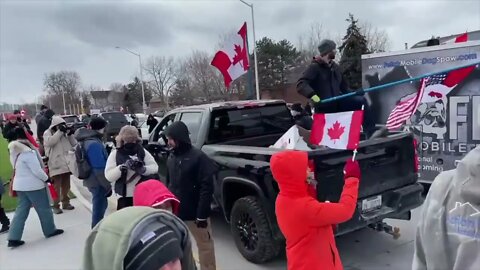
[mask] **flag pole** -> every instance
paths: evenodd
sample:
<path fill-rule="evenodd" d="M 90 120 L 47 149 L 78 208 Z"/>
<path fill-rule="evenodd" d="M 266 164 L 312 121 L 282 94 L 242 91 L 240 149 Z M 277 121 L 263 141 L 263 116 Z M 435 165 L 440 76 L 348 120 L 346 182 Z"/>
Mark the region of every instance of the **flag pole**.
<path fill-rule="evenodd" d="M 352 161 L 355 161 L 356 156 L 358 152 L 358 147 L 354 149 L 353 152 Z M 361 110 L 364 111 L 364 105 L 362 105 Z"/>
<path fill-rule="evenodd" d="M 478 65 L 480 64 L 480 62 L 476 62 L 469 64 L 460 66 L 436 72 L 433 72 L 418 76 L 405 79 L 376 86 L 357 91 L 334 97 L 321 100 L 320 103 L 326 103 L 339 100 L 344 98 L 361 94 L 374 91 L 401 84 L 414 81 L 435 75 L 446 73 L 456 70 L 465 68 Z"/>

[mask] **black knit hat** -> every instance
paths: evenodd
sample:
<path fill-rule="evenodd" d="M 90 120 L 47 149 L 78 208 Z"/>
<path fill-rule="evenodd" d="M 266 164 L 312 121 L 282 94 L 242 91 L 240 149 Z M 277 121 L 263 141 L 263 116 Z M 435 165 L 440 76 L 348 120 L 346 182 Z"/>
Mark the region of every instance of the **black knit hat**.
<path fill-rule="evenodd" d="M 159 269 L 168 263 L 183 257 L 183 252 L 181 247 L 181 243 L 175 231 L 168 226 L 157 223 L 158 227 L 154 230 L 150 230 L 142 234 L 136 243 L 132 243 L 131 247 L 124 259 L 124 270 L 136 270 Z"/>
<path fill-rule="evenodd" d="M 322 56 L 335 50 L 336 49 L 336 45 L 334 41 L 327 39 L 325 39 L 321 41 L 318 47 L 319 52 Z"/>
<path fill-rule="evenodd" d="M 40 110 L 44 110 L 48 109 L 48 106 L 44 105 L 41 105 Z"/>
<path fill-rule="evenodd" d="M 90 126 L 92 130 L 99 130 L 103 128 L 107 125 L 107 123 L 104 119 L 97 117 L 90 119 L 89 126 Z"/>

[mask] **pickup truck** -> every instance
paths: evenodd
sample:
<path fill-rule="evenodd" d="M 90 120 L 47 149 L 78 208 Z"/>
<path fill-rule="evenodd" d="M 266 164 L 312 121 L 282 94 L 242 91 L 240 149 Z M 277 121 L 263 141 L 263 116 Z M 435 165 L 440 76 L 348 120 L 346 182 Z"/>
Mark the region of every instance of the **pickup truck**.
<path fill-rule="evenodd" d="M 232 234 L 239 252 L 248 260 L 255 263 L 262 263 L 272 259 L 278 255 L 284 246 L 284 238 L 277 224 L 275 214 L 275 201 L 279 188 L 270 171 L 269 160 L 274 153 L 283 150 L 270 148 L 286 131 L 294 125 L 294 121 L 285 102 L 272 100 L 228 102 L 177 108 L 167 113 L 151 134 L 147 148 L 155 157 L 159 165 L 159 173 L 163 178 L 166 173 L 166 162 L 168 151 L 163 133 L 168 125 L 175 121 L 183 121 L 189 128 L 192 144 L 202 150 L 220 166 L 215 179 L 214 202 L 219 206 L 227 222 L 229 222 Z M 365 140 L 360 143 L 357 156 L 362 171 L 357 208 L 352 219 L 337 226 L 336 234 L 340 235 L 364 228 L 369 227 L 398 236 L 398 232 L 382 221 L 387 218 L 410 220 L 410 211 L 423 203 L 422 193 L 423 187 L 417 181 L 417 170 L 416 151 L 412 134 L 399 132 L 389 134 L 382 138 Z M 315 163 L 315 177 L 317 181 L 317 197 L 319 201 L 338 202 L 343 185 L 343 168 L 347 159 L 352 157 L 352 151 L 323 148 L 309 151 L 309 158 Z"/>

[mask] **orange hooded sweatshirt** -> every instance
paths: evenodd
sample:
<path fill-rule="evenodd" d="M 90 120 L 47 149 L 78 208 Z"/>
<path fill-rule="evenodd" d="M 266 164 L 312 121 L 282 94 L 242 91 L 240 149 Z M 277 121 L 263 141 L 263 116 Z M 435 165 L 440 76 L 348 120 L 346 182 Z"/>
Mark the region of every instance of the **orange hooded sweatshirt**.
<path fill-rule="evenodd" d="M 322 203 L 313 198 L 308 194 L 306 181 L 307 177 L 308 156 L 306 152 L 292 151 L 285 151 L 273 155 L 271 159 L 271 169 L 274 177 L 278 183 L 280 191 L 276 201 L 276 215 L 279 226 L 286 239 L 286 246 L 288 270 L 339 270 L 343 268 L 335 242 L 332 225 L 347 221 L 353 216 L 357 201 L 359 181 L 357 178 L 347 178 L 340 199 L 338 203 Z"/>

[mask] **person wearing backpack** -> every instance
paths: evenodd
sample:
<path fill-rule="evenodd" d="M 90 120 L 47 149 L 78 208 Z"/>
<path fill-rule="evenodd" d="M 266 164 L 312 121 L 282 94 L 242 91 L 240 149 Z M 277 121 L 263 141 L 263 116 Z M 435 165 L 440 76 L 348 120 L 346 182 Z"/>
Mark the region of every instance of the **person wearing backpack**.
<path fill-rule="evenodd" d="M 91 228 L 95 227 L 97 223 L 101 221 L 104 217 L 108 204 L 107 198 L 111 195 L 112 190 L 110 182 L 105 177 L 105 169 L 108 156 L 102 140 L 107 122 L 101 118 L 93 118 L 89 123 L 87 128 L 81 128 L 76 131 L 75 137 L 79 144 L 75 148 L 75 157 L 81 156 L 85 157 L 84 161 L 86 166 L 80 165 L 77 157 L 76 163 L 81 171 L 83 167 L 82 177 L 78 177 L 83 181 L 83 185 L 89 190 L 92 195 L 92 219 Z M 82 153 L 77 153 L 78 151 L 82 151 Z"/>
<path fill-rule="evenodd" d="M 115 193 L 121 196 L 118 200 L 117 206 L 117 210 L 133 205 L 133 197 L 135 186 L 140 182 L 150 179 L 158 179 L 158 166 L 151 154 L 143 148 L 141 139 L 135 126 L 124 126 L 120 131 L 116 139 L 116 149 L 112 149 L 106 163 L 105 174 L 106 179 L 114 184 Z"/>

